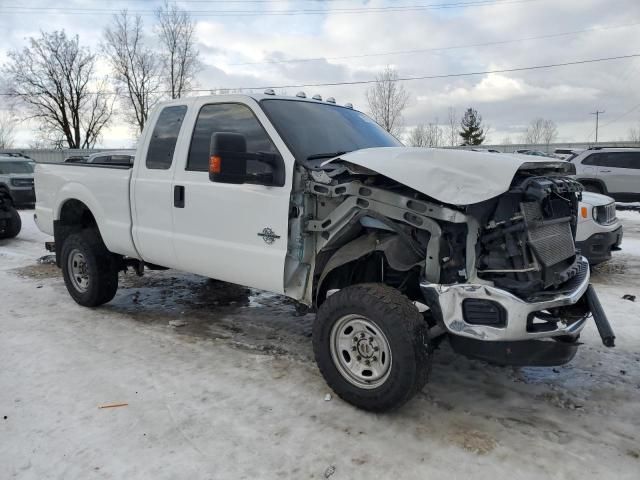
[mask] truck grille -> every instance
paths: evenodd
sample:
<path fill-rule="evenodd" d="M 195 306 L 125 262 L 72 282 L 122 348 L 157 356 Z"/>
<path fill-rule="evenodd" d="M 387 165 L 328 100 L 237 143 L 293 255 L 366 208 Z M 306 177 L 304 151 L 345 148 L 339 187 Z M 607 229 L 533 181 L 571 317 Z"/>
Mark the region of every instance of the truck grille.
<path fill-rule="evenodd" d="M 521 204 L 523 214 L 528 227 L 528 239 L 531 247 L 539 261 L 546 267 L 552 266 L 575 255 L 575 247 L 570 222 L 570 218 L 562 219 L 544 219 L 538 202 L 525 202 Z"/>
<path fill-rule="evenodd" d="M 616 213 L 616 207 L 614 202 L 607 205 L 594 207 L 593 215 L 596 222 L 603 225 L 609 225 L 613 223 L 617 220 Z"/>

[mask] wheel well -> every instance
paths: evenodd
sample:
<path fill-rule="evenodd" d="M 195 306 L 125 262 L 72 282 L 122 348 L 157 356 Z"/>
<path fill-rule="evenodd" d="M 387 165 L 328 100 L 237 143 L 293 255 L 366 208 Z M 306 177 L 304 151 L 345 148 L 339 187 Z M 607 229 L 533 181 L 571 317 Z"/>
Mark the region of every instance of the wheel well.
<path fill-rule="evenodd" d="M 598 179 L 586 178 L 588 179 L 579 179 L 579 182 L 585 186 L 588 185 L 593 185 L 598 187 L 602 193 L 606 194 L 608 192 L 605 184 L 602 180 Z"/>
<path fill-rule="evenodd" d="M 88 207 L 81 201 L 74 199 L 70 199 L 65 202 L 62 207 L 60 213 L 59 221 L 61 225 L 70 226 L 78 226 L 80 229 L 92 227 L 97 225 L 95 218 Z"/>
<path fill-rule="evenodd" d="M 63 205 L 61 209 L 59 219 L 54 222 L 54 235 L 56 254 L 56 262 L 60 267 L 61 250 L 65 240 L 69 235 L 88 228 L 94 228 L 100 237 L 98 226 L 94 216 L 87 205 L 76 199 L 69 199 Z"/>

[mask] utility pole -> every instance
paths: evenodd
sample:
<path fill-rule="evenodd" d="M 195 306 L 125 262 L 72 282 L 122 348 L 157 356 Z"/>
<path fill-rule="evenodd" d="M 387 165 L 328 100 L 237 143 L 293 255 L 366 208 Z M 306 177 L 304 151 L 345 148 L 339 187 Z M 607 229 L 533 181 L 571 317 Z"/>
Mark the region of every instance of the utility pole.
<path fill-rule="evenodd" d="M 599 142 L 598 141 L 598 131 L 599 119 L 599 115 L 605 113 L 605 111 L 600 111 L 596 110 L 596 112 L 591 112 L 591 114 L 596 115 L 596 122 L 595 139 L 595 143 Z"/>

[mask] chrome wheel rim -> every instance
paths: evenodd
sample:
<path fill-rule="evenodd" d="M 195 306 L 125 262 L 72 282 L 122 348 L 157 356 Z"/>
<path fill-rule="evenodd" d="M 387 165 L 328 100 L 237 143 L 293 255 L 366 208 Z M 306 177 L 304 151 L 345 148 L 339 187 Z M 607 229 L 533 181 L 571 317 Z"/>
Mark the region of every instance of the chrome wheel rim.
<path fill-rule="evenodd" d="M 364 316 L 357 314 L 350 314 L 340 318 L 333 326 L 330 335 L 330 347 L 332 359 L 336 367 L 345 380 L 358 388 L 369 389 L 377 388 L 387 380 L 391 372 L 392 358 L 390 345 L 382 330 L 371 320 Z"/>
<path fill-rule="evenodd" d="M 85 257 L 83 253 L 76 249 L 73 249 L 69 255 L 68 260 L 68 268 L 69 276 L 74 287 L 79 292 L 86 292 L 89 286 L 89 277 L 87 265 Z"/>

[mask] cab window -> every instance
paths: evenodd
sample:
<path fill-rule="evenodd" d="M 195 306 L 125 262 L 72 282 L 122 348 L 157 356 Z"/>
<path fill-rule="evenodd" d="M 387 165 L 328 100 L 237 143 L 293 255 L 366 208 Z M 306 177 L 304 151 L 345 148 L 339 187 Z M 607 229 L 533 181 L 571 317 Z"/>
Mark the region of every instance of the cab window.
<path fill-rule="evenodd" d="M 187 109 L 187 106 L 168 106 L 161 111 L 153 131 L 146 157 L 146 167 L 149 169 L 169 169 L 172 163 L 175 147 L 182 122 Z"/>
<path fill-rule="evenodd" d="M 186 169 L 190 171 L 208 171 L 209 165 L 209 152 L 212 133 L 225 132 L 242 134 L 246 138 L 247 153 L 261 153 L 280 154 L 262 126 L 251 110 L 245 105 L 234 103 L 227 104 L 211 104 L 203 106 L 198 115 L 192 137 Z M 247 160 L 247 174 L 257 174 L 269 172 L 269 167 L 262 162 Z"/>

